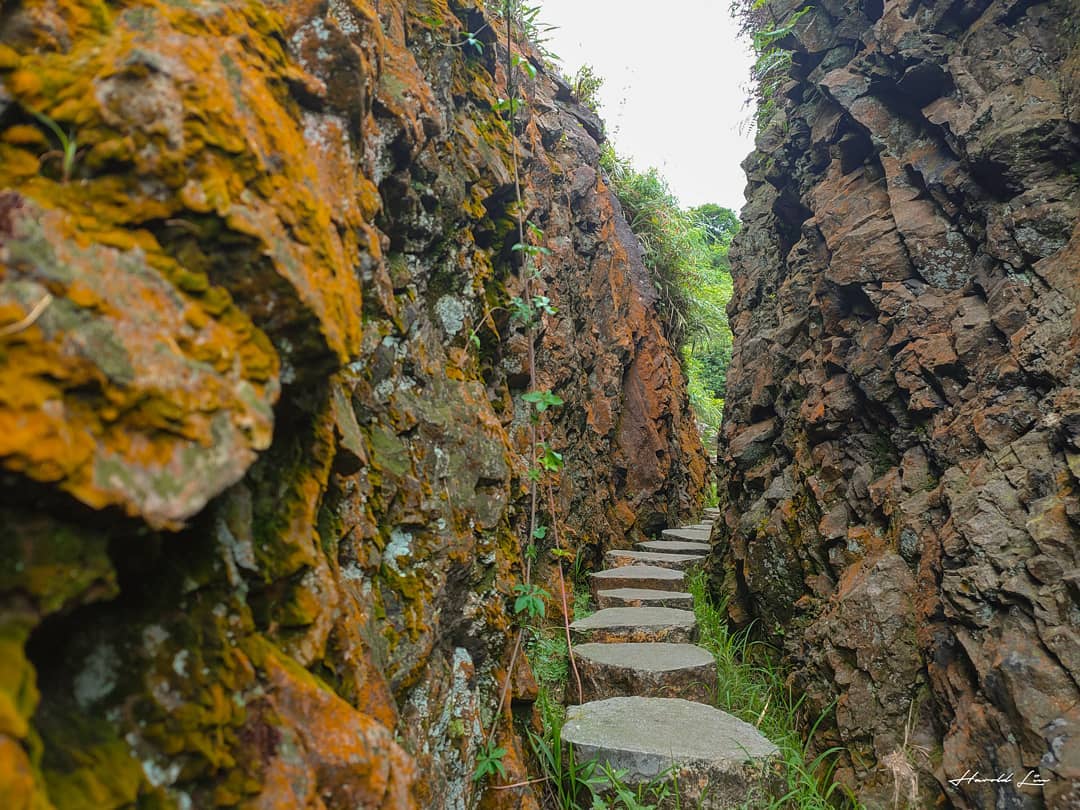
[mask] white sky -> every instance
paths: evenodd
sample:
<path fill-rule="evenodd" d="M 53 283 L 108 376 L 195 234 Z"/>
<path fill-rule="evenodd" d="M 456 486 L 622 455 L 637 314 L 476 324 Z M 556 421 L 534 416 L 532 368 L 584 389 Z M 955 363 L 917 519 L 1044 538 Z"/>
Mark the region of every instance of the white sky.
<path fill-rule="evenodd" d="M 739 164 L 752 149 L 752 135 L 746 123 L 752 111 L 744 105 L 751 63 L 749 44 L 736 37 L 736 25 L 727 12 L 731 0 L 668 0 L 660 6 L 617 0 L 541 0 L 540 22 L 558 26 L 545 46 L 561 58 L 565 74 L 571 75 L 586 62 L 605 80 L 599 96 L 609 138 L 620 155 L 630 157 L 638 169 L 658 168 L 684 207 L 713 202 L 739 211 L 743 203 L 744 174 Z"/>

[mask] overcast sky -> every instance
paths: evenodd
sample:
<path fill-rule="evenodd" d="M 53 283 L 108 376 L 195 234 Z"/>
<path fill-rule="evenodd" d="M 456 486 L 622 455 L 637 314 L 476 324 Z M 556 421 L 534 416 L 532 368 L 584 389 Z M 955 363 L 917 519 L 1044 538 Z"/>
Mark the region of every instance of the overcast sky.
<path fill-rule="evenodd" d="M 745 125 L 752 111 L 743 105 L 752 61 L 748 44 L 737 38 L 735 24 L 728 14 L 729 0 L 675 0 L 647 5 L 619 0 L 542 0 L 541 22 L 558 26 L 545 46 L 561 57 L 565 73 L 572 75 L 581 64 L 588 62 L 605 81 L 599 93 L 609 136 L 620 155 L 629 156 L 638 168 L 658 167 L 684 207 L 713 201 L 738 211 L 742 205 L 745 179 L 739 162 L 752 150 L 752 136 Z"/>

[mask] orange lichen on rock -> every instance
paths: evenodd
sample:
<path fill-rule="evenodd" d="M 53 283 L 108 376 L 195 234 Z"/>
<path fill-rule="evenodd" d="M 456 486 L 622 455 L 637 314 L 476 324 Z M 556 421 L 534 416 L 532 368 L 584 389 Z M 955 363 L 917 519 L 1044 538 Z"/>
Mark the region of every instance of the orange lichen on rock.
<path fill-rule="evenodd" d="M 527 763 L 506 719 L 493 717 L 513 641 L 513 586 L 521 580 L 528 519 L 529 418 L 520 396 L 529 384 L 525 330 L 508 316 L 507 301 L 522 292 L 512 168 L 516 148 L 525 207 L 552 247 L 533 285 L 558 305 L 536 339 L 538 383 L 567 401 L 551 418 L 550 441 L 566 460 L 555 509 L 564 547 L 589 555 L 689 512 L 700 497 L 703 463 L 675 354 L 662 334 L 648 274 L 597 166 L 600 125 L 545 69 L 519 86 L 529 99 L 513 126 L 494 108 L 505 89 L 506 44 L 477 0 L 275 0 L 271 2 L 24 0 L 0 18 L 0 478 L 0 794 L 18 807 L 460 807 L 476 803 L 487 784 L 472 778 L 487 728 L 497 721 L 512 773 L 524 777 Z M 528 788 L 505 793 L 515 808 L 536 806 Z M 519 703 L 536 695 L 524 676 L 513 686 Z M 545 546 L 535 582 L 553 573 Z M 513 52 L 541 66 L 539 55 L 514 43 Z"/>

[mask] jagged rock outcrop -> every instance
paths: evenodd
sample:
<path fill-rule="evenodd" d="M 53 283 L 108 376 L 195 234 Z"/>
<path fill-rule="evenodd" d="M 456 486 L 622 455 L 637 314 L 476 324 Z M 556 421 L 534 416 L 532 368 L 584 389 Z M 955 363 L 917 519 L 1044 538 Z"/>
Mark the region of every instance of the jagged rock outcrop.
<path fill-rule="evenodd" d="M 1075 2 L 1006 0 L 800 3 L 780 0 L 767 6 L 781 22 L 810 7 L 781 45 L 794 51 L 790 75 L 747 163 L 749 198 L 732 252 L 735 293 L 730 312 L 735 339 L 720 457 L 725 526 L 716 532 L 736 620 L 751 620 L 782 647 L 811 719 L 837 701 L 814 746 L 846 746 L 838 774 L 871 808 L 913 806 L 1048 808 L 1080 806 L 1080 365 L 1080 227 L 1080 14 Z M 982 778 L 1014 774 L 1001 782 L 948 782 L 978 770 Z M 1029 771 L 1048 782 L 1042 787 L 1018 786 Z"/>
<path fill-rule="evenodd" d="M 490 727 L 510 650 L 508 594 L 519 577 L 527 514 L 528 417 L 518 397 L 528 382 L 525 336 L 505 308 L 523 290 L 517 268 L 511 135 L 494 107 L 506 90 L 505 49 L 482 5 L 466 0 L 319 0 L 174 3 L 26 0 L 0 5 L 0 792 L 7 807 L 465 807 L 478 787 L 471 779 L 482 728 Z M 529 50 L 513 49 L 540 69 L 518 118 L 525 214 L 546 233 L 537 290 L 558 306 L 537 343 L 539 383 L 567 401 L 553 419 L 551 443 L 566 459 L 556 502 L 564 542 L 599 557 L 611 543 L 672 522 L 696 508 L 705 468 L 676 356 L 663 333 L 638 247 L 597 167 L 599 124 Z M 510 778 L 522 777 L 522 751 L 502 725 Z M 484 801 L 530 807 L 527 791 L 505 791 Z M 71 140 L 71 155 L 58 154 L 58 131 Z"/>

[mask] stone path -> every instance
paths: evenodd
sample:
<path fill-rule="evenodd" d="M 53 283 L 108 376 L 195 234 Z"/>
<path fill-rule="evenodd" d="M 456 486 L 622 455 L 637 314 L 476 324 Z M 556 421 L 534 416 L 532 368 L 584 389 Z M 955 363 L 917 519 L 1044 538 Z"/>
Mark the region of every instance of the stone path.
<path fill-rule="evenodd" d="M 740 807 L 754 798 L 781 795 L 779 750 L 749 724 L 712 707 L 718 674 L 712 653 L 692 643 L 698 634 L 691 596 L 684 587 L 688 571 L 705 562 L 711 521 L 720 517 L 715 510 L 705 510 L 705 522 L 663 531 L 663 540 L 639 542 L 639 551 L 615 550 L 605 556 L 611 568 L 589 575 L 598 612 L 571 624 L 575 660 L 582 682 L 584 703 L 569 707 L 561 739 L 572 746 L 575 759 L 585 761 L 595 757 L 626 773 L 625 783 L 632 786 L 664 778 L 676 786 L 679 806 L 718 810 Z M 675 795 L 661 807 L 676 806 Z"/>

